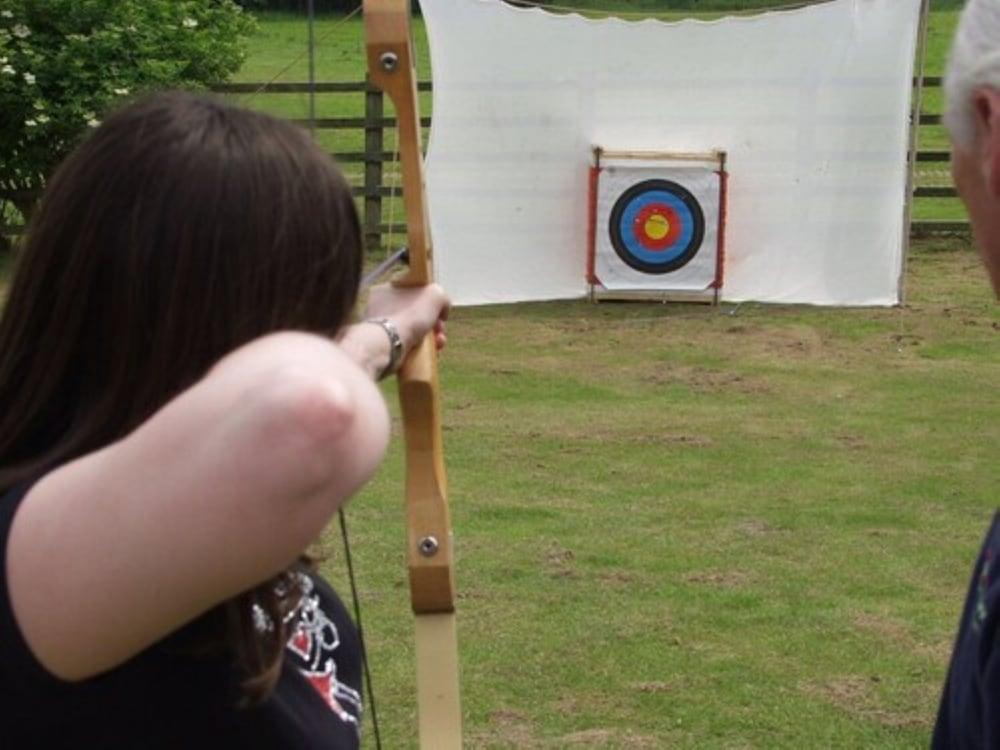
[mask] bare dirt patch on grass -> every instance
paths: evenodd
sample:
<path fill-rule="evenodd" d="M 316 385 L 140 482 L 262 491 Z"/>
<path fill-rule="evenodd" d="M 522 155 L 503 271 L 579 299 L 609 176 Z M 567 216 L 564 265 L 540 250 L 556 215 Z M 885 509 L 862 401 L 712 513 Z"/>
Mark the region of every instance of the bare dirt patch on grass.
<path fill-rule="evenodd" d="M 825 348 L 823 339 L 819 332 L 811 326 L 799 325 L 784 327 L 768 327 L 761 338 L 763 349 L 771 355 L 805 357 L 812 358 L 821 353 Z"/>
<path fill-rule="evenodd" d="M 630 683 L 628 687 L 637 692 L 650 694 L 659 693 L 671 693 L 681 689 L 681 685 L 675 682 L 653 681 L 640 682 Z"/>
<path fill-rule="evenodd" d="M 747 519 L 736 524 L 731 529 L 737 536 L 744 537 L 761 537 L 770 536 L 782 532 L 782 529 L 767 522 L 761 519 Z"/>
<path fill-rule="evenodd" d="M 692 583 L 732 589 L 741 588 L 748 584 L 751 580 L 749 575 L 743 571 L 731 570 L 725 571 L 698 571 L 684 576 L 683 580 L 689 583 Z"/>
<path fill-rule="evenodd" d="M 881 640 L 891 642 L 895 644 L 909 644 L 912 640 L 909 627 L 901 621 L 886 617 L 867 613 L 857 613 L 852 620 L 855 627 L 878 636 Z"/>
<path fill-rule="evenodd" d="M 605 748 L 612 747 L 625 748 L 629 750 L 643 750 L 663 747 L 662 742 L 656 738 L 651 736 L 635 734 L 631 732 L 612 729 L 595 728 L 572 733 L 562 736 L 554 743 L 555 747 L 567 746 Z"/>
<path fill-rule="evenodd" d="M 919 639 L 907 623 L 898 619 L 887 616 L 862 612 L 854 615 L 852 622 L 855 628 L 871 634 L 881 641 L 912 653 L 919 654 L 938 664 L 946 664 L 952 649 L 952 642 L 951 638 L 932 642 L 927 642 Z"/>
<path fill-rule="evenodd" d="M 575 566 L 575 555 L 573 551 L 562 547 L 556 543 L 552 543 L 543 552 L 543 567 L 549 575 L 556 578 L 576 579 L 582 576 Z"/>
<path fill-rule="evenodd" d="M 850 450 L 865 450 L 869 448 L 869 442 L 863 436 L 851 434 L 839 434 L 834 437 L 840 445 Z"/>
<path fill-rule="evenodd" d="M 949 659 L 953 649 L 953 640 L 950 638 L 931 643 L 923 642 L 914 644 L 913 652 L 925 657 L 937 664 L 943 665 L 947 665 Z"/>
<path fill-rule="evenodd" d="M 763 394 L 771 392 L 772 386 L 767 380 L 733 371 L 708 369 L 699 367 L 657 364 L 652 372 L 639 377 L 640 382 L 660 386 L 680 385 L 688 388 L 697 393 L 731 392 L 745 394 Z"/>
<path fill-rule="evenodd" d="M 634 574 L 620 570 L 612 570 L 599 573 L 597 578 L 604 584 L 614 586 L 631 586 L 636 582 L 637 578 Z"/>
<path fill-rule="evenodd" d="M 498 709 L 489 714 L 490 729 L 467 734 L 466 739 L 470 748 L 509 748 L 514 747 L 529 750 L 543 747 L 542 742 L 538 739 L 533 726 L 527 717 L 517 711 L 506 709 Z"/>
<path fill-rule="evenodd" d="M 660 423 L 650 424 L 647 417 L 645 422 L 639 417 L 625 417 L 618 415 L 615 421 L 589 422 L 585 424 L 574 424 L 567 421 L 547 423 L 542 429 L 533 429 L 524 435 L 525 440 L 544 438 L 555 439 L 577 444 L 577 448 L 583 445 L 592 445 L 599 448 L 605 443 L 612 442 L 620 444 L 647 445 L 664 445 L 676 448 L 706 448 L 715 444 L 715 439 L 709 435 L 697 432 L 680 432 L 667 429 Z"/>
<path fill-rule="evenodd" d="M 880 705 L 875 689 L 880 678 L 853 675 L 822 682 L 809 683 L 801 687 L 806 694 L 821 698 L 843 712 L 890 728 L 921 728 L 930 726 L 930 716 L 923 706 L 918 706 L 905 710 L 888 709 Z"/>

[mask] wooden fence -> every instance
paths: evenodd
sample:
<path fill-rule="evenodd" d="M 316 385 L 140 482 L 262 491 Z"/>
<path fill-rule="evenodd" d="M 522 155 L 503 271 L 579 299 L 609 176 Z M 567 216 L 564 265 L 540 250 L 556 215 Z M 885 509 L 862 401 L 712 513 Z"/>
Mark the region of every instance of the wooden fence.
<path fill-rule="evenodd" d="M 334 150 L 331 154 L 341 165 L 363 164 L 362 182 L 351 185 L 355 196 L 361 199 L 366 250 L 378 250 L 382 245 L 383 235 L 391 231 L 401 231 L 406 224 L 390 226 L 383 221 L 383 200 L 402 197 L 402 187 L 397 180 L 387 186 L 385 165 L 394 161 L 398 156 L 386 147 L 385 131 L 395 129 L 396 119 L 385 115 L 385 98 L 382 92 L 367 82 L 300 83 L 275 83 L 269 84 L 249 83 L 227 84 L 215 87 L 215 92 L 231 95 L 288 94 L 360 94 L 364 96 L 364 113 L 363 117 L 307 118 L 292 118 L 293 122 L 319 130 L 344 131 L 364 131 L 364 150 Z M 420 81 L 417 89 L 422 92 L 431 92 L 431 82 Z M 422 126 L 430 127 L 430 117 L 422 117 Z"/>
<path fill-rule="evenodd" d="M 313 127 L 319 131 L 364 131 L 364 150 L 335 150 L 331 153 L 346 169 L 350 165 L 363 165 L 361 180 L 353 180 L 352 189 L 362 203 L 365 243 L 367 250 L 377 249 L 383 245 L 383 238 L 389 231 L 401 231 L 401 226 L 389 226 L 384 220 L 384 199 L 401 196 L 402 189 L 396 181 L 387 186 L 387 165 L 395 160 L 395 154 L 386 148 L 386 131 L 395 128 L 395 118 L 386 116 L 384 95 L 365 81 L 355 82 L 297 83 L 233 83 L 214 87 L 216 92 L 229 95 L 256 96 L 264 94 L 310 94 L 360 95 L 364 97 L 364 113 L 362 117 L 300 118 L 291 121 Z M 939 176 L 944 175 L 946 184 L 931 185 L 923 184 L 918 172 L 913 195 L 914 199 L 955 198 L 957 194 L 947 174 L 950 152 L 946 150 L 921 150 L 916 154 L 919 169 L 921 164 L 934 163 L 941 168 L 932 170 Z M 912 233 L 916 235 L 943 232 L 968 231 L 968 221 L 922 219 L 912 222 Z M 939 126 L 943 120 L 939 113 L 920 113 L 919 126 Z M 940 88 L 942 81 L 941 77 L 924 77 L 923 82 L 925 89 Z M 0 232 L 11 235 L 20 233 L 21 226 L 0 226 Z M 431 91 L 431 82 L 423 81 L 418 84 L 419 91 Z M 424 117 L 421 124 L 429 126 L 432 118 Z"/>

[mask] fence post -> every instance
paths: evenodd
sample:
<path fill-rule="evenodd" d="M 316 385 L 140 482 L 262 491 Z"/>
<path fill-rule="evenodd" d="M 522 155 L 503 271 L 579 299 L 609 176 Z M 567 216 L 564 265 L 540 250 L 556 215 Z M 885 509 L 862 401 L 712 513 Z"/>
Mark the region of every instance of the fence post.
<path fill-rule="evenodd" d="M 382 121 L 384 109 L 384 100 L 382 91 L 371 84 L 370 78 L 366 74 L 365 104 L 364 205 L 364 241 L 366 252 L 377 252 L 381 246 L 382 200 L 379 191 L 382 185 L 383 171 L 382 167 L 383 137 Z"/>

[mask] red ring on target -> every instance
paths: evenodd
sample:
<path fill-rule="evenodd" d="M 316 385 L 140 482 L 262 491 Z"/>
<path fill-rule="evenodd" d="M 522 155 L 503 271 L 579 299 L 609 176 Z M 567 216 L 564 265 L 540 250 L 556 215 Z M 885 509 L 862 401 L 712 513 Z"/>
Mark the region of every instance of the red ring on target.
<path fill-rule="evenodd" d="M 660 251 L 672 245 L 680 237 L 682 224 L 680 217 L 674 209 L 665 203 L 653 203 L 643 208 L 635 218 L 632 229 L 635 239 L 645 248 L 652 251 Z M 658 216 L 667 222 L 668 231 L 665 235 L 659 238 L 650 235 L 647 230 L 648 222 Z"/>

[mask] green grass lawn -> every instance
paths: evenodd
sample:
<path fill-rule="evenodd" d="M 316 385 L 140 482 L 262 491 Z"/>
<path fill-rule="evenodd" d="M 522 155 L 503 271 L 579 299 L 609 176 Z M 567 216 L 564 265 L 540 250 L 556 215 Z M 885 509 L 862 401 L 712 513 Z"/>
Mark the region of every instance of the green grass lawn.
<path fill-rule="evenodd" d="M 925 746 L 974 552 L 997 500 L 1000 403 L 995 394 L 1000 348 L 1000 316 L 974 254 L 963 241 L 934 240 L 918 244 L 908 263 L 908 305 L 899 309 L 560 303 L 458 309 L 452 318 L 450 345 L 441 362 L 446 449 L 458 553 L 459 610 L 466 732 L 469 747 L 761 748 L 852 747 L 905 748 Z M 401 456 L 398 440 L 378 479 L 349 507 L 375 677 L 388 747 L 412 747 L 414 685 L 403 549 Z M 331 534 L 326 570 L 342 582 L 339 541 Z"/>
<path fill-rule="evenodd" d="M 834 310 L 808 307 L 556 303 L 456 310 L 442 367 L 445 434 L 458 557 L 459 611 L 467 747 L 480 748 L 704 748 L 925 747 L 972 558 L 997 499 L 1000 402 L 995 396 L 1000 315 L 966 240 L 944 238 L 917 243 L 908 264 L 908 305 L 899 309 Z M 380 475 L 349 509 L 385 747 L 414 747 L 415 705 L 411 627 L 403 554 L 401 447 L 398 439 Z M 241 80 L 306 80 L 305 26 L 299 17 L 266 16 Z M 360 80 L 364 72 L 360 20 L 319 19 L 318 80 Z M 933 14 L 926 72 L 940 75 L 957 12 Z M 318 100 L 319 116 L 361 115 L 361 95 L 323 95 Z M 250 103 L 288 116 L 305 117 L 306 97 L 258 95 Z M 962 218 L 965 209 L 955 200 L 920 200 L 917 218 Z M 329 534 L 325 569 L 346 592 L 339 539 Z M 319 134 L 330 150 L 360 150 L 361 135 Z M 944 163 L 921 169 L 924 184 L 949 184 Z M 421 79 L 430 77 L 424 29 L 416 23 Z M 944 132 L 924 127 L 923 147 L 946 148 Z M 940 111 L 940 92 L 930 92 L 924 110 Z"/>

